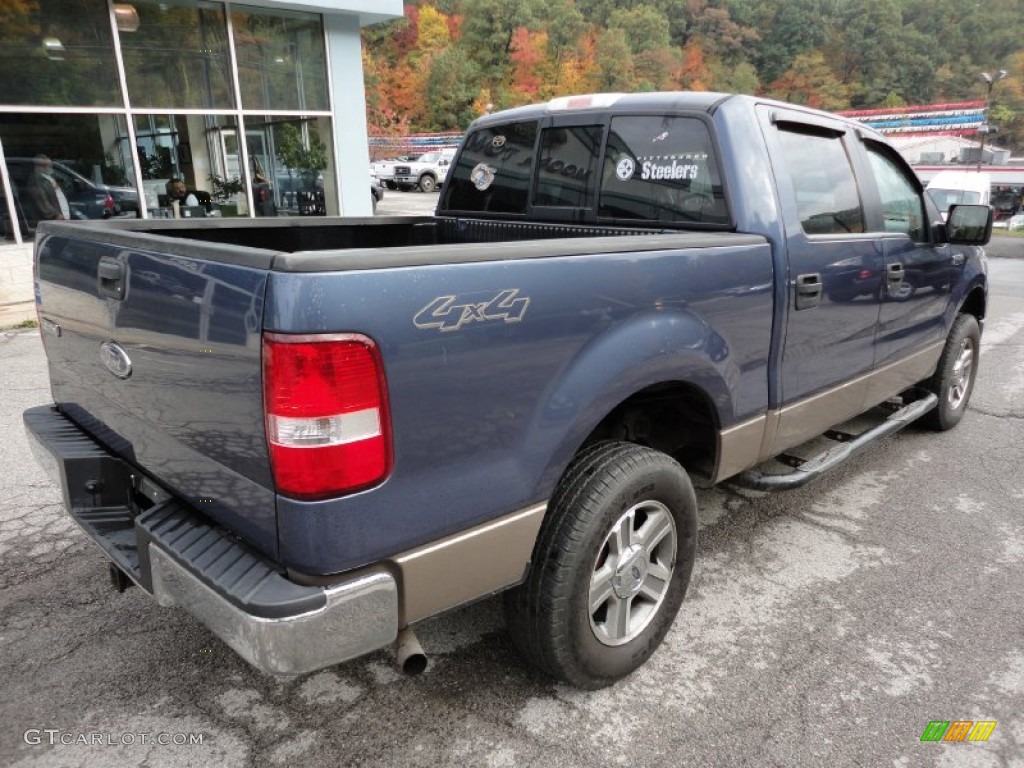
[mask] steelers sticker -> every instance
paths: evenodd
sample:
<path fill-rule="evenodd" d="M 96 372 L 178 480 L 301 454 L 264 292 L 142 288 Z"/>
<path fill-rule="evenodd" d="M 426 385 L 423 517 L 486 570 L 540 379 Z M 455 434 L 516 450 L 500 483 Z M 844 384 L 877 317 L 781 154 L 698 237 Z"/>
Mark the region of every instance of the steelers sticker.
<path fill-rule="evenodd" d="M 471 170 L 470 179 L 476 188 L 480 191 L 486 191 L 493 183 L 495 179 L 495 171 L 484 163 L 480 163 Z"/>
<path fill-rule="evenodd" d="M 616 167 L 616 174 L 618 178 L 623 181 L 628 181 L 633 177 L 635 170 L 635 163 L 632 157 L 626 156 L 619 161 Z"/>

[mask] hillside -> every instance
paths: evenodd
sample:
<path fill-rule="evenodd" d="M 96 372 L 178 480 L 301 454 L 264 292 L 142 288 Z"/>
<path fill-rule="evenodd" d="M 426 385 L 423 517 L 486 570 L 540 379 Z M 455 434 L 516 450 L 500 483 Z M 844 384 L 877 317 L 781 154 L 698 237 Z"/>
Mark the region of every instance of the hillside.
<path fill-rule="evenodd" d="M 1007 69 L 1010 75 L 993 89 L 991 121 L 999 130 L 990 140 L 1019 149 L 1024 141 L 1024 19 L 1019 0 L 989 0 L 977 4 L 948 0 L 579 0 L 426 0 L 406 4 L 404 19 L 363 31 L 370 131 L 380 134 L 459 130 L 483 112 L 580 92 L 691 89 L 757 93 L 831 110 L 878 107 L 985 98 L 985 88 L 977 73 Z"/>

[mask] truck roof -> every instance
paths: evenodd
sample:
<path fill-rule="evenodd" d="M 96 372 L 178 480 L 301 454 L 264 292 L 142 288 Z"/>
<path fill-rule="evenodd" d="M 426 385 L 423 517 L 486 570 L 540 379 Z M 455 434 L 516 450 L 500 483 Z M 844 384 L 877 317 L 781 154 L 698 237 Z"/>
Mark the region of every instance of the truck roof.
<path fill-rule="evenodd" d="M 734 96 L 730 94 L 713 92 L 649 92 L 645 93 L 599 93 L 555 98 L 547 102 L 508 109 L 475 120 L 475 125 L 486 125 L 492 122 L 506 122 L 510 119 L 527 119 L 543 117 L 559 112 L 612 111 L 634 111 L 640 109 L 655 111 L 673 110 L 700 111 L 710 111 L 717 104 Z"/>
<path fill-rule="evenodd" d="M 546 102 L 504 110 L 476 119 L 470 127 L 474 129 L 495 123 L 542 118 L 560 114 L 593 112 L 601 114 L 644 111 L 655 112 L 705 112 L 710 114 L 727 101 L 774 105 L 790 110 L 804 112 L 810 115 L 826 115 L 832 119 L 855 125 L 859 131 L 884 141 L 884 137 L 867 125 L 843 116 L 813 108 L 750 95 L 703 91 L 665 91 L 638 93 L 598 93 L 559 97 Z"/>

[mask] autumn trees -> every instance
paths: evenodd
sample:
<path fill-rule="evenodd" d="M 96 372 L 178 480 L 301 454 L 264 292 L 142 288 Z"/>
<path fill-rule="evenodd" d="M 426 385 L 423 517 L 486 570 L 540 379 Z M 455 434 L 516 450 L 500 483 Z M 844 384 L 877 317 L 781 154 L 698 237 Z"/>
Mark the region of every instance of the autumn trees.
<path fill-rule="evenodd" d="M 971 99 L 982 94 L 975 77 L 983 68 L 1019 70 L 1024 58 L 1024 24 L 1017 0 L 991 0 L 970 9 L 958 0 L 409 0 L 402 20 L 363 31 L 369 123 L 379 133 L 460 130 L 490 106 L 499 109 L 578 92 L 689 89 L 761 93 L 830 110 Z M 1009 138 L 1024 140 L 1024 92 L 1018 76 L 1016 84 L 1005 83 L 994 95 L 993 121 L 998 114 Z"/>

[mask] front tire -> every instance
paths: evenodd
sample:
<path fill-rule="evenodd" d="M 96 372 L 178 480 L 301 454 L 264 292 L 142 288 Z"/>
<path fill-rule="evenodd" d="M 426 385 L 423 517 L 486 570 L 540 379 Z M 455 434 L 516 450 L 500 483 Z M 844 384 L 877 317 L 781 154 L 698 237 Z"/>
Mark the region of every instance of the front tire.
<path fill-rule="evenodd" d="M 954 322 L 942 353 L 935 373 L 925 386 L 939 398 L 938 406 L 920 419 L 922 424 L 934 430 L 945 431 L 957 425 L 966 411 L 973 388 L 980 359 L 980 329 L 977 319 L 972 315 L 960 313 Z"/>
<path fill-rule="evenodd" d="M 685 595 L 694 562 L 697 533 L 696 502 L 692 486 L 683 468 L 666 454 L 629 443 L 604 441 L 582 451 L 569 466 L 554 495 L 534 551 L 530 574 L 524 583 L 506 594 L 506 615 L 512 640 L 525 658 L 554 677 L 581 688 L 598 690 L 634 672 L 653 654 L 666 635 Z"/>
<path fill-rule="evenodd" d="M 436 188 L 436 181 L 434 177 L 428 174 L 421 177 L 418 185 L 420 190 L 425 193 L 433 192 Z"/>

